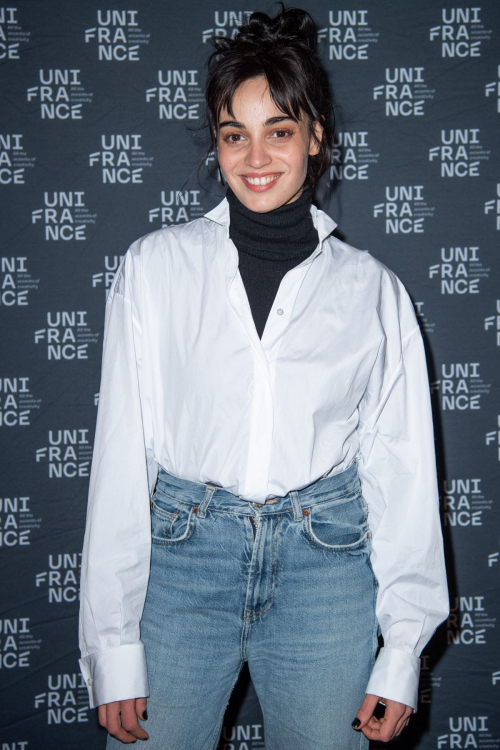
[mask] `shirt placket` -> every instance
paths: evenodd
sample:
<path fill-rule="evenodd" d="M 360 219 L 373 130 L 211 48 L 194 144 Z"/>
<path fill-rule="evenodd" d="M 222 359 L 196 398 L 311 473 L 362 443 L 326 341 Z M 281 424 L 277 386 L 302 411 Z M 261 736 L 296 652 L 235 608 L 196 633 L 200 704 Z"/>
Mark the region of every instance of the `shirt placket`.
<path fill-rule="evenodd" d="M 268 317 L 262 337 L 258 335 L 242 279 L 238 269 L 238 251 L 229 237 L 228 274 L 229 280 L 228 297 L 230 305 L 237 316 L 252 346 L 253 360 L 253 389 L 251 405 L 249 439 L 246 470 L 242 486 L 242 494 L 247 497 L 263 503 L 267 495 L 268 480 L 271 457 L 274 419 L 274 395 L 275 366 L 283 336 L 290 322 L 300 287 L 312 261 L 320 251 L 319 246 L 311 257 L 291 270 L 283 277 Z"/>

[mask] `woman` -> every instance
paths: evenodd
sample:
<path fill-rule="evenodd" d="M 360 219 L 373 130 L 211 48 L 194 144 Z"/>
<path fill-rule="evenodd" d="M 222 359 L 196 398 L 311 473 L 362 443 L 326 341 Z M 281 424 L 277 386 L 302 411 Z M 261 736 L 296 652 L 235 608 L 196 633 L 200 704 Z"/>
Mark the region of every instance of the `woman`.
<path fill-rule="evenodd" d="M 275 19 L 255 12 L 234 40 L 214 40 L 206 89 L 208 118 L 221 175 L 228 185 L 225 199 L 201 219 L 151 232 L 132 244 L 119 267 L 107 297 L 101 385 L 81 576 L 80 666 L 111 748 L 149 737 L 150 747 L 183 750 L 213 750 L 218 744 L 225 708 L 245 660 L 263 710 L 266 750 L 323 750 L 367 747 L 369 738 L 387 741 L 400 733 L 417 707 L 420 653 L 449 611 L 440 525 L 430 400 L 424 350 L 413 306 L 401 281 L 379 261 L 330 235 L 337 224 L 312 204 L 312 192 L 330 162 L 333 137 L 326 75 L 315 53 L 315 25 L 305 11 L 284 8 Z M 379 699 L 387 706 L 383 718 L 373 715 Z M 143 727 L 148 697 L 148 733 Z M 376 657 L 380 633 L 385 643 Z"/>

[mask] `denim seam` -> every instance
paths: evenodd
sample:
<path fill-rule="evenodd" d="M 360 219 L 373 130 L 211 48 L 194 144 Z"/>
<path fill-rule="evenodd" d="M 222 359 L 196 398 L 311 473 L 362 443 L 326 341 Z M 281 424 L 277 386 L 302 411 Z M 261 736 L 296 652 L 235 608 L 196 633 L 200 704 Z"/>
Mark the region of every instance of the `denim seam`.
<path fill-rule="evenodd" d="M 157 515 L 164 520 L 169 520 L 173 522 L 178 518 L 179 514 L 179 509 L 172 513 L 161 508 L 156 502 L 152 500 L 151 503 L 151 508 L 155 513 Z"/>
<path fill-rule="evenodd" d="M 350 545 L 329 545 L 316 538 L 314 534 L 307 524 L 311 516 L 306 516 L 304 519 L 303 528 L 303 532 L 309 542 L 319 548 L 333 553 L 340 552 L 347 552 L 358 549 L 363 546 L 367 539 L 369 539 L 369 529 L 366 524 L 363 525 L 364 533 L 360 539 Z"/>
<path fill-rule="evenodd" d="M 184 542 L 188 540 L 193 536 L 195 529 L 195 523 L 193 509 L 189 513 L 186 530 L 182 536 L 176 538 L 168 539 L 163 539 L 159 537 L 152 535 L 152 543 L 159 546 L 173 546 L 180 543 Z"/>
<path fill-rule="evenodd" d="M 349 502 L 357 497 L 358 497 L 358 491 L 354 489 L 337 498 L 328 497 L 318 502 L 314 502 L 314 498 L 304 498 L 300 507 L 306 508 L 310 505 L 316 507 L 328 502 L 342 504 L 340 501 L 347 500 Z M 212 505 L 211 510 L 212 513 L 230 514 L 250 517 L 256 514 L 252 512 L 246 512 L 242 510 L 236 510 L 222 508 Z M 292 506 L 279 510 L 272 510 L 261 514 L 261 517 L 266 517 L 286 513 L 293 512 L 293 507 Z M 183 505 L 197 505 L 196 501 L 189 501 L 185 500 L 178 503 L 178 507 Z M 356 491 L 355 497 L 351 498 L 349 497 Z"/>
<path fill-rule="evenodd" d="M 273 523 L 275 527 L 272 531 L 272 536 L 270 568 L 270 580 L 269 587 L 270 593 L 266 602 L 262 608 L 254 611 L 252 616 L 249 619 L 250 621 L 265 615 L 270 610 L 275 598 L 275 583 L 278 564 L 278 557 L 277 553 L 278 545 L 278 528 L 280 521 L 278 518 L 278 521 Z"/>

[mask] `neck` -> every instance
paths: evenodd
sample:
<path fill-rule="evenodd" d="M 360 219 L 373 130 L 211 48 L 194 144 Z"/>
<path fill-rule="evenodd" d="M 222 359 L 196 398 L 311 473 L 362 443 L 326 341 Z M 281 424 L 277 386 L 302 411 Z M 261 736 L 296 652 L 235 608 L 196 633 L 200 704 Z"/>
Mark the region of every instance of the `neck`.
<path fill-rule="evenodd" d="M 239 250 L 270 260 L 282 260 L 286 258 L 304 258 L 313 252 L 318 243 L 318 235 L 311 216 L 312 191 L 306 188 L 296 200 L 265 213 L 255 212 L 245 206 L 228 186 L 226 194 L 230 209 L 230 236 Z"/>

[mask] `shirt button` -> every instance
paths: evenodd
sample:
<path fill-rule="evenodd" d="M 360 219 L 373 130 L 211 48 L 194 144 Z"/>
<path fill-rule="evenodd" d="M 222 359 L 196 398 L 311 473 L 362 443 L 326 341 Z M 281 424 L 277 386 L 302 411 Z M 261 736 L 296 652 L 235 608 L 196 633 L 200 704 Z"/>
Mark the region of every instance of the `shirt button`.
<path fill-rule="evenodd" d="M 277 314 L 282 315 L 284 313 L 283 309 L 279 308 L 277 310 Z"/>
<path fill-rule="evenodd" d="M 87 684 L 90 686 L 92 686 L 92 678 L 89 677 L 87 680 Z"/>

